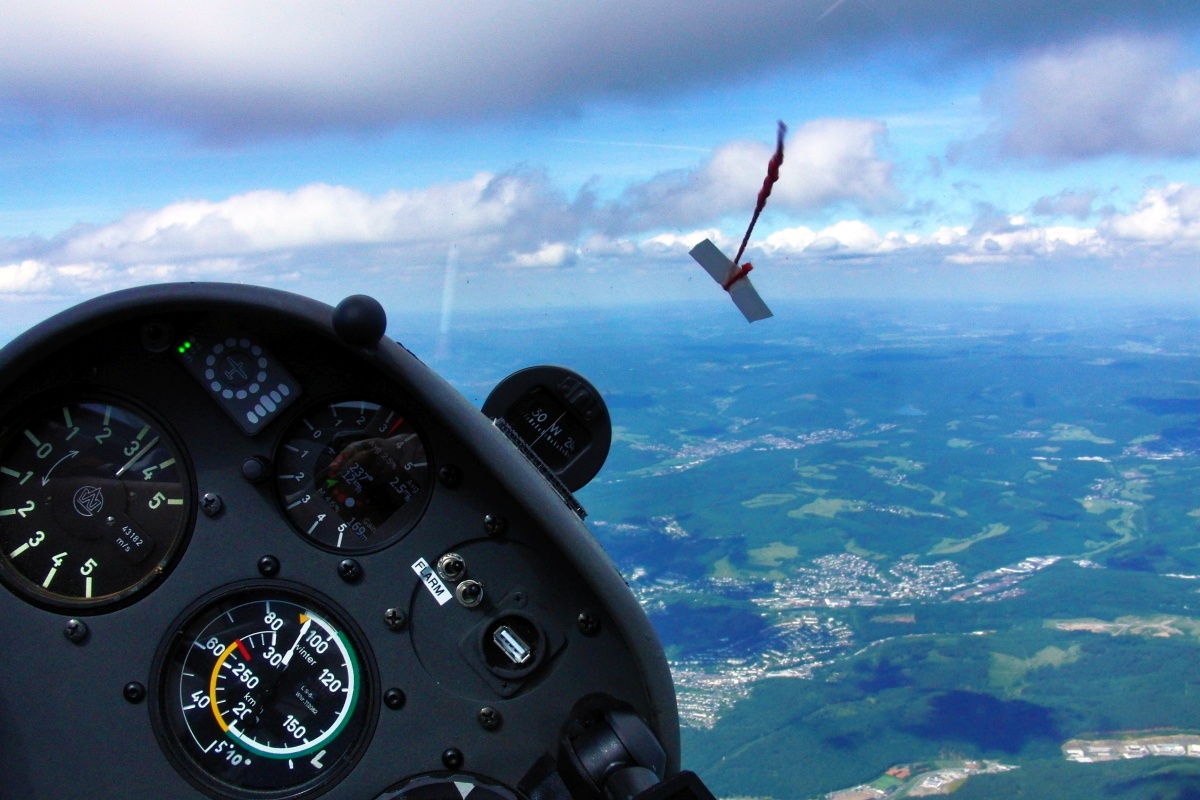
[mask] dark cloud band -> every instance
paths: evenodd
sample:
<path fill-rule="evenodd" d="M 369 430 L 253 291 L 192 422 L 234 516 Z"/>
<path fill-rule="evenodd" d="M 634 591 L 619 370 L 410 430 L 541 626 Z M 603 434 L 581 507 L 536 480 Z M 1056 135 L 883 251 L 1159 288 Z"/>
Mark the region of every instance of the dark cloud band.
<path fill-rule="evenodd" d="M 820 69 L 844 65 L 864 56 L 895 52 L 898 64 L 910 60 L 942 65 L 1100 34 L 1192 29 L 1200 22 L 1200 4 L 1168 4 L 1151 0 L 888 0 L 764 0 L 754 3 L 683 0 L 656 3 L 457 0 L 425 5 L 358 0 L 334 4 L 264 1 L 250 5 L 229 1 L 157 7 L 126 0 L 99 2 L 47 1 L 8 8 L 0 32 L 0 100 L 52 115 L 132 119 L 195 131 L 209 139 L 239 139 L 314 131 L 386 127 L 420 120 L 483 118 L 561 110 L 597 97 L 639 97 L 726 84 L 778 69 Z"/>

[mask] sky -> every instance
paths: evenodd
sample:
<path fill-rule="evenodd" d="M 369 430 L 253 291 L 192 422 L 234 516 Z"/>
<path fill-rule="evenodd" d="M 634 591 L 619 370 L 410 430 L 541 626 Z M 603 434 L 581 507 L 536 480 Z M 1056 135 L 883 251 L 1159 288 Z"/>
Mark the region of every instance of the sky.
<path fill-rule="evenodd" d="M 0 311 L 8 325 L 25 324 L 107 290 L 167 281 L 219 280 L 279 287 L 331 302 L 366 291 L 396 310 L 539 308 L 655 302 L 707 304 L 717 313 L 737 313 L 686 251 L 707 236 L 732 256 L 748 224 L 773 146 L 777 119 L 789 125 L 782 175 L 746 251 L 765 300 L 850 298 L 1197 303 L 1200 294 L 1200 4 L 1154 0 L 807 0 L 608 2 L 455 0 L 426 4 L 379 0 L 153 3 L 130 0 L 0 0 Z"/>

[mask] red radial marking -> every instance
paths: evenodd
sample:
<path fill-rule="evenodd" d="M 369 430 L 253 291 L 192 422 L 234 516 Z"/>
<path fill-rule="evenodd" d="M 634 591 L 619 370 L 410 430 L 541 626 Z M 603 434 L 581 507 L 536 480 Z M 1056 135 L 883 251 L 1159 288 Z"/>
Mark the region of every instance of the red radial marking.
<path fill-rule="evenodd" d="M 249 651 L 240 639 L 236 640 L 236 644 L 243 657 L 244 660 L 251 660 L 251 655 Z"/>

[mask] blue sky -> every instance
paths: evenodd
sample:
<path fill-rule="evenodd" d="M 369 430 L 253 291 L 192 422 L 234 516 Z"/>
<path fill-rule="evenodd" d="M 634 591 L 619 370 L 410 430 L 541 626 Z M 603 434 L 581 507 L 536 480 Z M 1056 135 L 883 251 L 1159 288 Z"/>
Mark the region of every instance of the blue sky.
<path fill-rule="evenodd" d="M 205 2 L 181 10 L 128 0 L 51 2 L 7 7 L 0 35 L 0 304 L 20 323 L 110 289 L 169 280 L 220 280 L 273 285 L 334 302 L 351 291 L 369 291 L 392 307 L 437 308 L 453 256 L 456 303 L 466 307 L 531 307 L 653 301 L 725 303 L 685 252 L 705 235 L 732 252 L 746 227 L 779 119 L 791 127 L 782 177 L 747 252 L 765 298 L 895 297 L 1200 301 L 1200 8 L 1161 2 L 989 2 L 950 0 L 635 3 L 445 2 L 435 10 L 400 2 Z"/>

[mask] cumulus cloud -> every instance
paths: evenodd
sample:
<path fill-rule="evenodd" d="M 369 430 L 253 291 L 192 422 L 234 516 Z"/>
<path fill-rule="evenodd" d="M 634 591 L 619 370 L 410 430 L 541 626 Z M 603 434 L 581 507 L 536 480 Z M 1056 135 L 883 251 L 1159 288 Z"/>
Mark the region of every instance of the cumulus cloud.
<path fill-rule="evenodd" d="M 1000 84 L 992 88 L 985 98 L 1001 117 L 991 136 L 1004 154 L 1054 163 L 1061 163 L 1115 154 L 1160 157 L 1185 157 L 1200 154 L 1200 71 L 1178 68 L 1178 48 L 1173 42 L 1157 38 L 1112 36 L 1052 49 L 1021 61 Z"/>
<path fill-rule="evenodd" d="M 342 186 L 315 184 L 290 192 L 256 190 L 218 201 L 182 201 L 154 211 L 134 212 L 111 224 L 69 231 L 55 249 L 56 257 L 66 262 L 101 262 L 126 265 L 249 256 L 326 247 L 404 245 L 418 263 L 434 254 L 440 258 L 448 241 L 471 252 L 493 253 L 542 247 L 547 236 L 575 237 L 579 227 L 580 212 L 539 173 L 479 174 L 469 180 L 435 185 L 423 189 L 372 195 Z"/>
<path fill-rule="evenodd" d="M 898 192 L 893 182 L 893 164 L 879 155 L 880 146 L 886 142 L 886 127 L 877 121 L 850 119 L 825 119 L 808 122 L 792 132 L 786 145 L 784 165 L 770 200 L 771 210 L 806 211 L 846 201 L 868 208 L 897 200 Z M 735 142 L 721 146 L 697 168 L 663 173 L 644 183 L 630 186 L 608 211 L 608 225 L 614 230 L 644 230 L 665 226 L 687 226 L 711 221 L 738 211 L 750 216 L 773 149 L 765 143 Z"/>
<path fill-rule="evenodd" d="M 262 280 L 289 273 L 323 277 L 368 273 L 380 269 L 441 267 L 451 243 L 468 263 L 553 267 L 569 265 L 592 203 L 585 193 L 573 201 L 553 188 L 542 173 L 520 171 L 501 174 L 481 173 L 463 181 L 374 195 L 342 186 L 314 184 L 289 192 L 265 190 L 247 192 L 218 201 L 183 201 L 154 210 L 133 212 L 106 225 L 78 225 L 49 240 L 34 238 L 0 241 L 0 293 L 52 291 L 97 292 L 130 285 L 173 280 Z"/>
<path fill-rule="evenodd" d="M 742 233 L 717 226 L 670 232 L 648 230 L 604 231 L 605 209 L 550 191 L 537 174 L 478 175 L 468 180 L 373 196 L 343 187 L 316 184 L 290 192 L 256 191 L 218 201 L 192 201 L 132 214 L 105 226 L 77 226 L 52 239 L 0 240 L 0 296 L 77 295 L 154 282 L 181 280 L 321 281 L 338 288 L 348 279 L 406 281 L 415 275 L 439 276 L 450 244 L 454 245 L 465 275 L 496 276 L 504 286 L 514 270 L 579 273 L 625 275 L 629 270 L 670 265 L 685 272 L 692 267 L 686 251 L 706 237 L 731 255 Z M 1097 225 L 1042 224 L 983 205 L 974 225 L 949 226 L 921 233 L 884 229 L 866 220 L 847 216 L 825 226 L 792 225 L 752 238 L 746 257 L 761 268 L 789 264 L 864 269 L 891 265 L 1002 268 L 1024 265 L 1169 264 L 1192 271 L 1200 252 L 1200 186 L 1174 183 L 1148 189 L 1127 211 L 1102 211 Z"/>
<path fill-rule="evenodd" d="M 1113 214 L 1104 224 L 1104 231 L 1118 241 L 1145 245 L 1164 246 L 1196 253 L 1200 248 L 1200 187 L 1179 183 L 1173 183 L 1166 186 L 1148 189 L 1132 211 L 1127 214 Z"/>
<path fill-rule="evenodd" d="M 1012 216 L 1002 230 L 975 230 L 966 226 L 946 226 L 923 235 L 894 231 L 880 231 L 863 220 L 848 219 L 817 229 L 806 226 L 789 227 L 776 231 L 748 249 L 748 258 L 756 263 L 807 262 L 916 263 L 940 263 L 960 265 L 1030 263 L 1045 259 L 1073 259 L 1111 256 L 1114 248 L 1096 228 L 1068 226 L 1036 226 L 1018 216 Z M 713 237 L 703 230 L 685 234 L 655 237 L 645 243 L 654 246 L 654 255 L 677 258 L 696 240 Z"/>
<path fill-rule="evenodd" d="M 311 184 L 292 191 L 255 190 L 218 200 L 185 200 L 156 209 L 133 211 L 108 224 L 76 226 L 54 237 L 0 241 L 0 293 L 63 286 L 92 291 L 154 281 L 200 279 L 237 279 L 243 275 L 369 273 L 382 265 L 439 268 L 452 244 L 466 268 L 562 268 L 581 262 L 648 257 L 674 252 L 675 240 L 645 237 L 682 223 L 716 223 L 731 210 L 748 215 L 771 152 L 767 144 L 731 142 L 691 170 L 661 174 L 630 189 L 618 201 L 599 205 L 586 186 L 572 199 L 556 188 L 543 172 L 523 169 L 498 174 L 479 173 L 469 179 L 377 194 L 329 184 Z M 894 197 L 891 163 L 878 156 L 877 145 L 887 134 L 881 123 L 861 120 L 816 120 L 797 129 L 771 207 L 787 211 L 816 209 L 850 199 L 865 207 Z M 714 228 L 710 234 L 726 248 L 732 245 Z"/>
<path fill-rule="evenodd" d="M 990 0 L 908 0 L 892 3 L 832 3 L 828 0 L 764 0 L 752 4 L 702 0 L 656 2 L 565 3 L 554 1 L 447 0 L 432 4 L 355 0 L 333 3 L 296 0 L 210 0 L 180 5 L 127 0 L 41 0 L 6 4 L 0 34 L 0 97 L 46 113 L 69 113 L 95 119 L 130 118 L 186 128 L 217 140 L 306 131 L 387 126 L 417 120 L 484 117 L 569 107 L 588 98 L 649 95 L 740 80 L 773 68 L 800 66 L 818 68 L 892 48 L 972 59 L 988 53 L 1071 39 L 1098 28 L 1156 30 L 1200 19 L 1196 4 L 1166 4 L 1152 0 L 1073 0 L 995 3 Z"/>
<path fill-rule="evenodd" d="M 0 294 L 25 294 L 44 290 L 49 287 L 51 281 L 47 268 L 36 260 L 27 259 L 18 263 L 0 265 Z"/>

